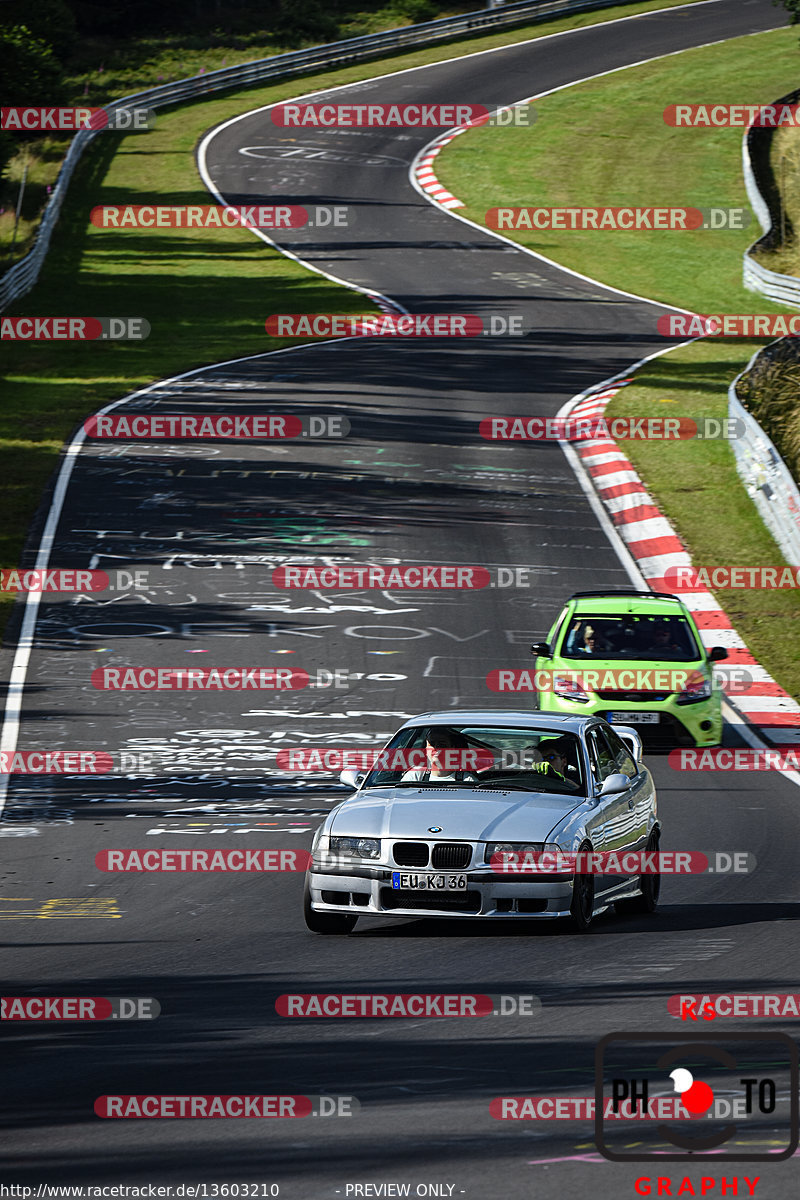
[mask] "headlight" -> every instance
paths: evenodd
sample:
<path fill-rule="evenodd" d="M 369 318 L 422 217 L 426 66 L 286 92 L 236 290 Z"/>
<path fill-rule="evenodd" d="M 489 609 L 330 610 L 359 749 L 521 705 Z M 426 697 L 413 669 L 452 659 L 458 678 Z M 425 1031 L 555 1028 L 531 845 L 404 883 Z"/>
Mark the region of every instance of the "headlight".
<path fill-rule="evenodd" d="M 511 859 L 516 860 L 518 856 L 533 853 L 540 853 L 545 849 L 558 849 L 551 844 L 535 843 L 504 843 L 486 843 L 484 862 L 490 862 L 495 856 L 500 856 L 505 860 Z"/>
<path fill-rule="evenodd" d="M 330 837 L 329 849 L 331 854 L 346 857 L 357 857 L 369 859 L 376 859 L 380 857 L 381 846 L 380 839 L 348 837 Z"/>
<path fill-rule="evenodd" d="M 699 672 L 690 677 L 677 699 L 677 704 L 689 704 L 705 700 L 711 697 L 713 689 L 712 681 Z"/>
<path fill-rule="evenodd" d="M 589 696 L 576 680 L 563 676 L 555 675 L 553 682 L 553 693 L 565 699 L 580 703 L 589 703 Z"/>
<path fill-rule="evenodd" d="M 561 848 L 555 843 L 486 843 L 485 861 L 501 872 L 506 871 L 511 874 L 537 873 L 538 856 L 542 854 L 561 855 Z"/>

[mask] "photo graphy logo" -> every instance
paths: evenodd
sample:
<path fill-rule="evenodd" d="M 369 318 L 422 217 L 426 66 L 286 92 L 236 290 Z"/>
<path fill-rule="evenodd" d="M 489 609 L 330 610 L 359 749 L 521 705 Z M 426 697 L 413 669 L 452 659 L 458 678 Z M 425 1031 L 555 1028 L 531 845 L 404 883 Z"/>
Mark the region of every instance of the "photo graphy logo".
<path fill-rule="evenodd" d="M 735 1033 L 727 1031 L 682 1032 L 678 1035 L 660 1032 L 612 1033 L 601 1039 L 595 1050 L 595 1140 L 599 1153 L 614 1162 L 680 1161 L 706 1159 L 711 1162 L 774 1161 L 792 1157 L 798 1145 L 798 1053 L 796 1043 L 783 1033 Z M 653 1096 L 678 1095 L 687 1118 L 637 1125 L 635 1138 L 620 1134 L 618 1125 L 604 1117 L 608 1099 L 614 1112 L 627 1103 L 647 1109 Z"/>

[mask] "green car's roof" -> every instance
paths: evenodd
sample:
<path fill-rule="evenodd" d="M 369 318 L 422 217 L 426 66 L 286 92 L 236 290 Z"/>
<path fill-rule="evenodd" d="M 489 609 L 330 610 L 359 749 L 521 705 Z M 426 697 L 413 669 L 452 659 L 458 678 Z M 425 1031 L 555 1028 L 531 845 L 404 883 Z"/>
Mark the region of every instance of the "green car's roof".
<path fill-rule="evenodd" d="M 567 602 L 573 606 L 573 613 L 589 613 L 595 615 L 612 615 L 632 613 L 663 616 L 688 616 L 688 611 L 680 598 L 670 598 L 653 595 L 609 592 L 592 596 L 583 596 L 572 598 Z"/>

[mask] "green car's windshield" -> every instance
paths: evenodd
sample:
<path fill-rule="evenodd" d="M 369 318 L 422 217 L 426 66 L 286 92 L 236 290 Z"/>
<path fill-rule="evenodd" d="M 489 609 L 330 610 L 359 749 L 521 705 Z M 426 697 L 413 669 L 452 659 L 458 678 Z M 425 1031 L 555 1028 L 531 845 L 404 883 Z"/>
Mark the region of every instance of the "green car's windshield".
<path fill-rule="evenodd" d="M 621 660 L 695 662 L 704 657 L 687 619 L 680 615 L 659 616 L 626 614 L 615 615 L 611 614 L 595 615 L 581 613 L 570 622 L 563 637 L 560 652 L 561 657 L 578 661 L 595 660 Z"/>
<path fill-rule="evenodd" d="M 583 763 L 579 741 L 576 735 L 545 728 L 522 728 L 510 726 L 421 725 L 401 730 L 383 751 L 364 782 L 364 787 L 391 786 L 400 788 L 443 787 L 481 789 L 517 789 L 569 795 L 585 794 Z"/>

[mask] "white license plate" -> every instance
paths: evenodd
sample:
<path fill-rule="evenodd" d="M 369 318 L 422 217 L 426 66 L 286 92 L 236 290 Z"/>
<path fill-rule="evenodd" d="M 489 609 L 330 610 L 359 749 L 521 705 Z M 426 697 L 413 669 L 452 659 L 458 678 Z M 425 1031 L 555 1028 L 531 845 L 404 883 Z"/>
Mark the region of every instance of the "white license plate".
<path fill-rule="evenodd" d="M 467 877 L 463 874 L 456 875 L 423 873 L 404 873 L 397 871 L 392 872 L 392 886 L 393 890 L 438 891 L 465 891 L 467 887 Z"/>
<path fill-rule="evenodd" d="M 613 712 L 608 714 L 608 719 L 610 723 L 626 724 L 652 724 L 659 723 L 661 715 L 657 712 L 650 713 L 646 712 Z"/>

